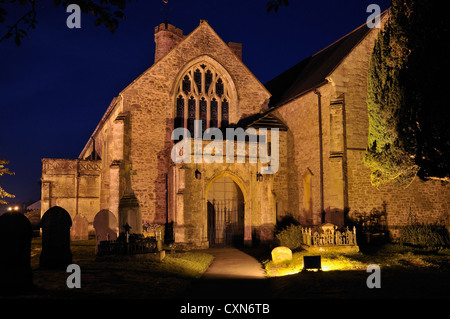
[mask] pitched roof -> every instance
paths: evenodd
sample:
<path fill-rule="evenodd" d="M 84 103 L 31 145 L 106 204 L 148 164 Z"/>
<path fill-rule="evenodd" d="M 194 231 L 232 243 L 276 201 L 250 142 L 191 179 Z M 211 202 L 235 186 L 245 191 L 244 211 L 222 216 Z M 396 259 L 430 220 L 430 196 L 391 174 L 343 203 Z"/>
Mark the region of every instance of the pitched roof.
<path fill-rule="evenodd" d="M 277 128 L 281 131 L 287 131 L 287 126 L 277 117 L 273 113 L 265 112 L 261 112 L 263 113 L 258 113 L 247 117 L 240 120 L 237 124 L 238 127 L 243 127 L 247 128 L 252 127 L 256 129 L 265 128 Z"/>
<path fill-rule="evenodd" d="M 371 30 L 366 23 L 356 29 L 327 47 L 315 54 L 305 59 L 279 75 L 265 84 L 266 87 L 272 94 L 269 105 L 270 108 L 278 107 L 307 92 L 327 82 L 326 78 L 341 62 L 352 50 L 356 45 L 360 43 Z M 386 14 L 387 10 L 381 14 L 381 18 Z"/>

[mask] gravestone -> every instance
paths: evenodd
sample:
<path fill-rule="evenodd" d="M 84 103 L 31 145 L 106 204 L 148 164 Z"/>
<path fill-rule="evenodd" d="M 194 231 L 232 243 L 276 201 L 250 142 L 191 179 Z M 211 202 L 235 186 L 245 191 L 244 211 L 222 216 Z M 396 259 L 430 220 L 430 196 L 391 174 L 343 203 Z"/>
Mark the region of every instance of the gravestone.
<path fill-rule="evenodd" d="M 101 241 L 112 241 L 117 240 L 117 219 L 114 214 L 110 211 L 105 209 L 98 212 L 94 218 L 93 225 L 95 230 L 96 242 L 96 249 L 95 251 L 97 255 L 97 248 Z"/>
<path fill-rule="evenodd" d="M 0 215 L 0 292 L 23 292 L 31 288 L 33 284 L 31 264 L 31 249 L 32 227 L 30 221 L 23 214 L 16 212 L 8 212 Z"/>
<path fill-rule="evenodd" d="M 292 251 L 287 247 L 280 246 L 273 249 L 271 253 L 273 262 L 276 264 L 292 261 Z"/>
<path fill-rule="evenodd" d="M 334 224 L 330 223 L 325 223 L 327 224 L 323 224 L 321 227 L 324 232 L 334 233 L 337 228 L 338 227 Z"/>
<path fill-rule="evenodd" d="M 71 240 L 73 241 L 77 241 L 88 240 L 89 234 L 88 230 L 89 224 L 87 218 L 82 215 L 78 214 L 73 218 L 71 232 Z"/>
<path fill-rule="evenodd" d="M 72 225 L 72 221 L 69 213 L 64 209 L 58 206 L 54 206 L 45 212 L 41 219 L 42 235 L 42 251 L 40 257 L 40 267 L 44 268 L 61 269 L 66 269 L 67 266 L 72 263 L 72 255 L 70 247 L 70 229 Z"/>

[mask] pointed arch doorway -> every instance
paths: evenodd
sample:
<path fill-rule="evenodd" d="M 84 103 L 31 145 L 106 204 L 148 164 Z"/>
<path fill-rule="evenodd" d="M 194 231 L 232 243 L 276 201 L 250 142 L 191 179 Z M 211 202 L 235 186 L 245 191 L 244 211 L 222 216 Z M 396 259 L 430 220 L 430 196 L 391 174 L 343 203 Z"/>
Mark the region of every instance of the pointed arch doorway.
<path fill-rule="evenodd" d="M 207 213 L 208 239 L 210 247 L 215 246 L 240 246 L 244 244 L 244 221 L 245 211 L 243 194 L 239 186 L 229 176 L 224 176 L 213 181 L 209 190 L 207 200 Z"/>

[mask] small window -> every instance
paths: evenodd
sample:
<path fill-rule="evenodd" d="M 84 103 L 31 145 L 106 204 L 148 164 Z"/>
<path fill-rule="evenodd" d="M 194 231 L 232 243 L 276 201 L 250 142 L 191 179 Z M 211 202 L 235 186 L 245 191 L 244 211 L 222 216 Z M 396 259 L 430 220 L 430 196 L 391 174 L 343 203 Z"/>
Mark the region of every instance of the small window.
<path fill-rule="evenodd" d="M 209 89 L 212 82 L 213 76 L 210 70 L 208 70 L 205 74 L 205 93 L 209 94 Z"/>
<path fill-rule="evenodd" d="M 175 126 L 174 128 L 184 127 L 184 98 L 180 95 L 177 99 L 177 112 L 175 120 Z"/>
<path fill-rule="evenodd" d="M 219 78 L 216 83 L 216 94 L 221 98 L 224 93 L 224 89 L 222 80 Z"/>
<path fill-rule="evenodd" d="M 192 137 L 194 134 L 194 123 L 196 115 L 196 102 L 193 96 L 192 95 L 188 102 L 188 126 L 187 128 L 190 132 Z"/>
<path fill-rule="evenodd" d="M 218 103 L 216 99 L 214 97 L 211 102 L 211 108 L 210 123 L 210 127 L 217 127 L 218 125 Z"/>
<path fill-rule="evenodd" d="M 182 89 L 186 95 L 187 94 L 191 91 L 191 83 L 190 79 L 188 75 L 186 75 L 183 80 L 182 85 Z"/>
<path fill-rule="evenodd" d="M 224 99 L 222 102 L 222 120 L 221 127 L 224 128 L 228 127 L 229 123 L 229 105 L 227 99 Z"/>
<path fill-rule="evenodd" d="M 201 73 L 199 69 L 197 69 L 194 73 L 194 81 L 196 84 L 198 91 L 198 93 L 202 93 L 202 77 Z"/>
<path fill-rule="evenodd" d="M 202 132 L 204 132 L 206 130 L 207 126 L 207 102 L 203 96 L 199 103 L 200 105 L 200 117 L 202 124 Z"/>

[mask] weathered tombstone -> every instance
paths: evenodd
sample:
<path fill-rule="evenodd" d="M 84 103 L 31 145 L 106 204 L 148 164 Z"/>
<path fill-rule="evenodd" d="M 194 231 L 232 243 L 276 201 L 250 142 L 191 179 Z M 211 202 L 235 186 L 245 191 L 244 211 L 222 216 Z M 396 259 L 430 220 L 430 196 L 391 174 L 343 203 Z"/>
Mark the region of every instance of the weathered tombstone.
<path fill-rule="evenodd" d="M 88 230 L 89 224 L 87 218 L 82 215 L 78 214 L 73 218 L 71 232 L 71 240 L 73 241 L 77 241 L 88 240 L 89 234 Z"/>
<path fill-rule="evenodd" d="M 101 241 L 112 241 L 117 239 L 117 220 L 114 214 L 110 211 L 105 209 L 98 212 L 94 218 L 93 225 L 95 230 L 96 242 L 96 248 L 95 252 L 97 253 L 98 249 L 97 248 Z"/>
<path fill-rule="evenodd" d="M 287 247 L 280 246 L 273 249 L 271 253 L 273 262 L 276 264 L 282 263 L 284 262 L 288 262 L 292 260 L 292 251 Z"/>
<path fill-rule="evenodd" d="M 44 268 L 65 269 L 68 265 L 72 263 L 72 255 L 70 247 L 70 229 L 72 225 L 72 221 L 69 213 L 64 209 L 58 206 L 54 206 L 45 212 L 41 220 L 42 234 L 42 251 L 40 257 L 40 267 Z"/>
<path fill-rule="evenodd" d="M 31 264 L 31 249 L 32 227 L 30 221 L 23 214 L 16 212 L 8 212 L 0 215 L 0 292 L 22 292 L 31 288 L 33 284 Z"/>
<path fill-rule="evenodd" d="M 334 245 L 335 243 L 335 231 L 337 228 L 337 226 L 331 223 L 326 223 L 321 226 L 323 233 L 321 234 L 322 242 L 323 245 Z"/>

